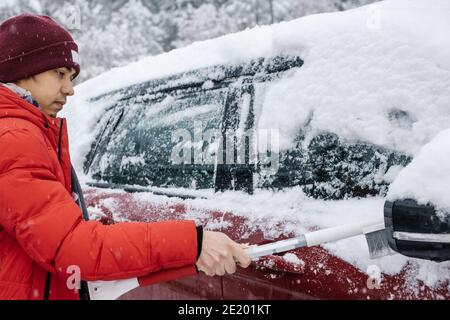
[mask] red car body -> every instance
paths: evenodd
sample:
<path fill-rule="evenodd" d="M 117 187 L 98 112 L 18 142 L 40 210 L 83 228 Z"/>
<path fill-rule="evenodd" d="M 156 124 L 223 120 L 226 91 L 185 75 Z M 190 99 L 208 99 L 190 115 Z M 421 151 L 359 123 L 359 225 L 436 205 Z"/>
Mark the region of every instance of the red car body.
<path fill-rule="evenodd" d="M 290 253 L 294 254 L 305 263 L 297 264 L 286 261 L 282 256 L 272 255 L 255 261 L 246 269 L 239 268 L 235 274 L 221 277 L 208 277 L 202 274 L 196 276 L 138 288 L 123 295 L 120 299 L 181 299 L 190 300 L 213 299 L 237 300 L 284 299 L 429 299 L 450 299 L 450 294 L 446 284 L 436 288 L 430 288 L 421 283 L 413 288 L 408 284 L 406 273 L 408 266 L 394 276 L 383 274 L 378 286 L 367 274 L 321 247 L 294 249 Z M 136 201 L 131 194 L 120 191 L 93 188 L 84 192 L 88 206 L 102 210 L 101 219 L 105 223 L 114 223 L 113 215 L 129 221 L 157 221 L 175 219 L 185 219 L 186 207 L 181 198 L 167 206 L 143 201 Z M 206 211 L 202 223 L 218 219 L 226 222 L 227 228 L 218 229 L 241 243 L 241 234 L 247 234 L 245 241 L 252 244 L 262 244 L 282 239 L 265 239 L 262 231 L 258 228 L 249 228 L 244 218 L 229 212 Z M 103 203 L 106 199 L 115 201 L 114 213 Z"/>

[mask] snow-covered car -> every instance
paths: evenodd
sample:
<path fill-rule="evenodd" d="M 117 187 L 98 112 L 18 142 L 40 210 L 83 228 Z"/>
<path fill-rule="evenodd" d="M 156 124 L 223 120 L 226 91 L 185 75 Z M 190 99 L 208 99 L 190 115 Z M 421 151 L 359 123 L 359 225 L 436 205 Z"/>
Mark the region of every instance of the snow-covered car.
<path fill-rule="evenodd" d="M 415 164 L 416 157 L 450 122 L 450 47 L 445 30 L 449 30 L 450 3 L 446 1 L 391 0 L 345 12 L 309 16 L 290 22 L 254 29 L 199 43 L 110 71 L 80 85 L 67 110 L 74 165 L 84 173 L 85 195 L 92 219 L 101 219 L 106 223 L 121 221 L 155 221 L 173 219 L 195 219 L 211 230 L 221 230 L 240 243 L 263 244 L 300 235 L 308 231 L 368 220 L 382 219 L 385 200 L 412 198 L 424 203 L 433 203 L 445 215 L 447 202 L 439 202 L 442 192 L 420 188 L 432 179 L 418 180 L 416 172 L 427 177 L 426 165 Z M 364 237 L 358 236 L 320 246 L 297 249 L 278 255 L 270 255 L 254 261 L 248 269 L 239 269 L 236 274 L 212 278 L 203 275 L 139 288 L 124 295 L 121 299 L 450 299 L 450 264 L 410 258 L 399 254 L 371 259 Z"/>

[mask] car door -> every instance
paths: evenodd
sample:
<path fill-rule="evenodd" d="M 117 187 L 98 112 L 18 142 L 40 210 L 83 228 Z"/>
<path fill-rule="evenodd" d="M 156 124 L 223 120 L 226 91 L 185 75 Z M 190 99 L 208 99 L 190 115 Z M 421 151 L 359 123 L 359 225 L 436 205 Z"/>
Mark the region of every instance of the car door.
<path fill-rule="evenodd" d="M 97 129 L 97 137 L 85 161 L 85 170 L 98 182 L 90 184 L 99 187 L 119 187 L 129 190 L 134 186 L 215 190 L 241 190 L 252 193 L 253 189 L 253 176 L 256 164 L 251 161 L 249 151 L 251 143 L 245 140 L 245 136 L 254 124 L 253 104 L 255 96 L 254 84 L 272 80 L 292 68 L 301 66 L 303 62 L 297 57 L 278 57 L 270 60 L 259 59 L 241 66 L 219 67 L 201 72 L 145 84 L 126 89 L 118 103 L 107 110 Z M 200 276 L 196 280 L 186 279 L 135 291 L 133 297 L 147 297 L 155 295 L 164 298 L 186 297 L 205 298 L 226 298 L 231 291 L 227 278 L 222 283 L 222 277 L 208 278 Z M 264 294 L 274 291 L 271 285 L 260 287 L 256 277 L 258 273 L 254 270 L 247 274 L 246 282 Z M 240 239 L 240 234 L 230 234 L 235 239 Z M 146 221 L 152 221 L 152 217 L 147 217 Z M 224 284 L 228 288 L 224 292 Z"/>

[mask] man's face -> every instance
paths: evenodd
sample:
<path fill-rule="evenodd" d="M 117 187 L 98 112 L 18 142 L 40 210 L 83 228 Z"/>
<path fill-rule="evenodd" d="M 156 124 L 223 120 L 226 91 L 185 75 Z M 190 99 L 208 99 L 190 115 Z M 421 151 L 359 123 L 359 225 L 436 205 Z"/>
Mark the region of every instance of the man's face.
<path fill-rule="evenodd" d="M 74 69 L 64 67 L 41 73 L 27 79 L 21 80 L 16 84 L 31 92 L 33 99 L 37 101 L 41 107 L 42 111 L 54 118 L 58 115 L 56 114 L 61 111 L 67 100 L 67 96 L 71 96 L 74 94 L 73 83 L 72 84 L 73 77 L 76 72 Z"/>

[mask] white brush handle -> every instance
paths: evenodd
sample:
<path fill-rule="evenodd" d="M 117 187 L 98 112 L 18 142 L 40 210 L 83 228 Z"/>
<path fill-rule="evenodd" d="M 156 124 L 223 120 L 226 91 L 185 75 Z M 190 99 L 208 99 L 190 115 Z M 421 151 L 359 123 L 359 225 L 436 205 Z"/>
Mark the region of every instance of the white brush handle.
<path fill-rule="evenodd" d="M 295 238 L 283 240 L 267 244 L 256 246 L 251 246 L 245 250 L 246 253 L 252 260 L 257 258 L 278 253 L 284 252 L 302 247 L 307 246 L 307 244 L 304 236 L 300 236 Z"/>
<path fill-rule="evenodd" d="M 355 236 L 364 234 L 365 229 L 370 227 L 376 225 L 384 224 L 383 220 L 377 220 L 373 221 L 368 221 L 364 222 L 333 227 L 316 231 L 311 232 L 304 234 L 307 242 L 308 247 L 313 246 L 319 245 L 344 239 L 349 238 Z"/>
<path fill-rule="evenodd" d="M 250 259 L 255 259 L 264 256 L 272 254 L 280 253 L 295 249 L 302 247 L 310 247 L 340 240 L 359 235 L 365 234 L 372 229 L 377 230 L 384 228 L 384 222 L 379 220 L 375 221 L 369 221 L 358 223 L 334 227 L 306 233 L 298 237 L 279 241 L 258 246 L 251 246 L 245 250 Z"/>

